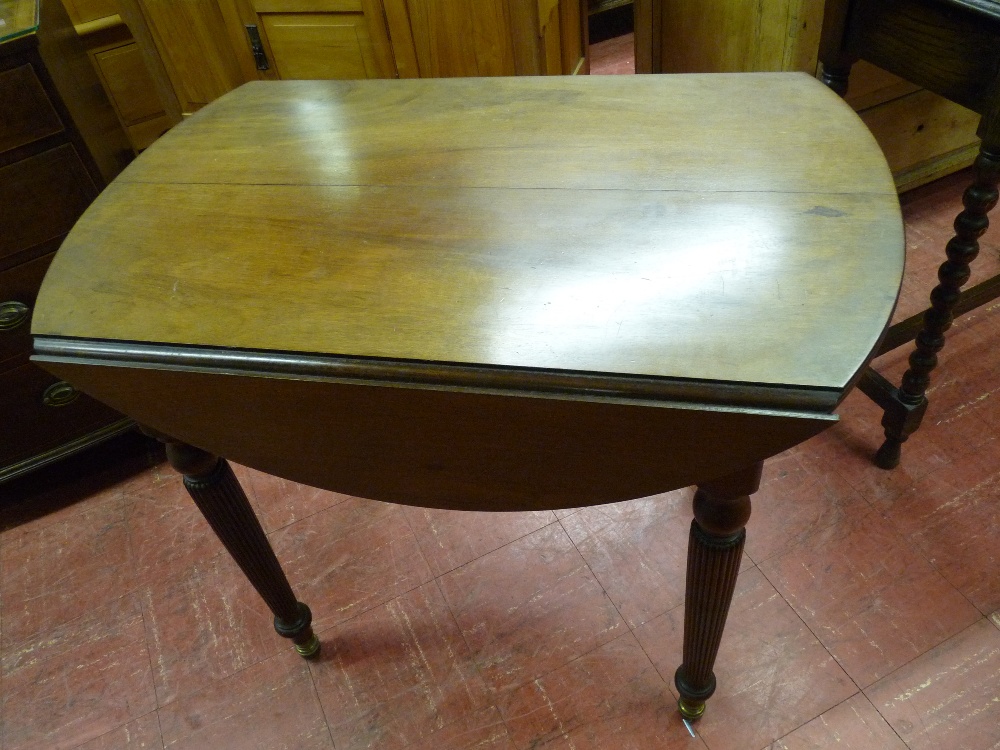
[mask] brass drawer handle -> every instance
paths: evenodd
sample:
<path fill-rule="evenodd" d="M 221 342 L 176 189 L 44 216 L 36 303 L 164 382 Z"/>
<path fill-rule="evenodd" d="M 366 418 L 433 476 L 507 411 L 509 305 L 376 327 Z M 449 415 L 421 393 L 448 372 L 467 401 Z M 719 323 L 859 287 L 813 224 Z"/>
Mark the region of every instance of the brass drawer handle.
<path fill-rule="evenodd" d="M 54 407 L 58 407 L 67 405 L 73 402 L 80 396 L 80 392 L 71 385 L 64 381 L 60 381 L 49 386 L 44 392 L 42 398 L 43 405 Z"/>
<path fill-rule="evenodd" d="M 18 301 L 5 301 L 0 304 L 0 331 L 6 331 L 15 329 L 27 321 L 30 315 L 30 308 L 26 305 Z"/>

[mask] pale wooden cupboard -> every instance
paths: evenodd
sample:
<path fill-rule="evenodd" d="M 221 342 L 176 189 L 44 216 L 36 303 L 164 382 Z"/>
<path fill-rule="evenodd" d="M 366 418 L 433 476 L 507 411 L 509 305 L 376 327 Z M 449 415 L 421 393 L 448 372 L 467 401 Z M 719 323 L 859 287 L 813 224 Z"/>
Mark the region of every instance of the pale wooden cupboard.
<path fill-rule="evenodd" d="M 187 115 L 245 81 L 257 79 L 330 79 L 563 74 L 586 72 L 586 0 L 112 0 L 130 31 L 157 87 L 165 114 Z"/>
<path fill-rule="evenodd" d="M 173 117 L 167 112 L 153 77 L 150 73 L 130 30 L 122 18 L 115 0 L 61 0 L 84 47 L 134 151 L 138 152 L 145 148 L 179 119 L 179 113 Z"/>
<path fill-rule="evenodd" d="M 801 70 L 815 75 L 826 7 L 826 0 L 763 0 L 751 3 L 744 0 L 635 0 L 637 69 L 646 73 L 721 72 Z M 979 149 L 975 132 L 979 117 L 972 112 L 862 61 L 853 68 L 847 99 L 874 134 L 886 156 L 900 191 L 912 188 L 970 164 Z"/>

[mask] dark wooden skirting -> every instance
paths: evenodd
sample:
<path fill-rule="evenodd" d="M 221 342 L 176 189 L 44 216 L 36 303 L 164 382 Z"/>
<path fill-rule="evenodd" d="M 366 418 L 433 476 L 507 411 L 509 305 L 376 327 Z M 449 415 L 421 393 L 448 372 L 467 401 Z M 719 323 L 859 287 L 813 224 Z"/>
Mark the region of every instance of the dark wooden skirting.
<path fill-rule="evenodd" d="M 68 457 L 86 449 L 104 442 L 135 428 L 135 423 L 130 419 L 123 419 L 44 452 L 9 465 L 4 467 L 0 467 L 0 484 Z"/>

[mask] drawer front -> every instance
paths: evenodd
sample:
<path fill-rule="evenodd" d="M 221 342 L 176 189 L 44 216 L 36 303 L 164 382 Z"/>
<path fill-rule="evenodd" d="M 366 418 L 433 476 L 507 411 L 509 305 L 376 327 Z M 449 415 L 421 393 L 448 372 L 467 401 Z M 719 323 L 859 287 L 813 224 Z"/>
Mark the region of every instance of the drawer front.
<path fill-rule="evenodd" d="M 0 467 L 37 455 L 122 418 L 118 413 L 86 396 L 59 385 L 61 381 L 30 363 L 0 374 L 0 412 L 3 416 L 4 429 L 0 430 Z"/>
<path fill-rule="evenodd" d="M 72 226 L 97 194 L 97 189 L 72 145 L 65 144 L 58 147 L 0 169 L 0 258 L 17 253 L 67 233 Z"/>
<path fill-rule="evenodd" d="M 30 64 L 0 72 L 0 126 L 0 153 L 22 146 L 63 131 L 64 126 Z"/>
<path fill-rule="evenodd" d="M 40 284 L 55 254 L 51 253 L 0 273 L 0 370 L 4 369 L 3 363 L 11 357 L 28 351 L 31 345 L 30 328 L 31 314 Z"/>

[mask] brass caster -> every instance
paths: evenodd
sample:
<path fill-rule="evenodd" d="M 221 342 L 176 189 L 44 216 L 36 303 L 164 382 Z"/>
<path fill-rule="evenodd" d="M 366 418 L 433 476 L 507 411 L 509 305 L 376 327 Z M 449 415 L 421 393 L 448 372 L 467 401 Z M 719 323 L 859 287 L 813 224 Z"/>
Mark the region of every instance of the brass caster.
<path fill-rule="evenodd" d="M 688 721 L 694 721 L 698 719 L 704 714 L 706 707 L 706 703 L 687 703 L 681 697 L 678 701 L 678 706 L 681 716 Z"/>
<path fill-rule="evenodd" d="M 301 645 L 296 644 L 295 649 L 298 654 L 304 658 L 309 659 L 315 658 L 319 655 L 321 647 L 321 643 L 317 635 L 313 634 L 309 641 Z"/>

